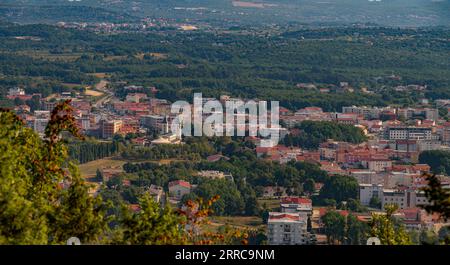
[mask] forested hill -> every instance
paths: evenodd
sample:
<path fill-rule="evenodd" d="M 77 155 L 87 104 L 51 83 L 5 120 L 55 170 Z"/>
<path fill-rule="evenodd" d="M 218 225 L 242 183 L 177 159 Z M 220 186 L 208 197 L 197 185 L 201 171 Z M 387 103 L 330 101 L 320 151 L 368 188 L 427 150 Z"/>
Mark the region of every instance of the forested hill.
<path fill-rule="evenodd" d="M 387 26 L 400 26 L 405 27 L 450 25 L 450 0 L 381 0 L 377 1 L 361 0 L 330 0 L 326 1 L 310 0 L 163 0 L 126 0 L 122 1 L 104 0 L 81 0 L 77 1 L 59 0 L 2 0 L 0 6 L 0 15 L 11 21 L 27 23 L 69 21 L 113 21 L 138 19 L 143 17 L 164 18 L 179 20 L 200 21 L 217 24 L 255 24 L 288 23 L 292 22 L 311 23 L 374 23 Z"/>
<path fill-rule="evenodd" d="M 24 86 L 27 93 L 42 93 L 44 97 L 52 93 L 78 88 L 98 82 L 93 73 L 107 73 L 112 82 L 123 81 L 132 84 L 157 87 L 159 91 L 158 97 L 171 100 L 188 99 L 195 92 L 203 92 L 205 96 L 217 97 L 224 93 L 247 98 L 257 98 L 281 101 L 281 105 L 293 109 L 309 106 L 320 106 L 326 111 L 340 111 L 343 105 L 381 105 L 394 104 L 411 106 L 424 97 L 433 99 L 450 98 L 449 30 L 444 28 L 400 29 L 373 27 L 335 27 L 331 29 L 298 29 L 280 30 L 271 35 L 247 33 L 239 30 L 214 32 L 206 31 L 185 32 L 174 29 L 137 33 L 99 34 L 85 30 L 66 29 L 48 25 L 28 25 L 0 24 L 0 94 L 3 99 L 11 86 Z M 354 92 L 336 91 L 321 93 L 318 88 L 337 88 L 341 82 L 348 82 Z M 412 84 L 427 86 L 425 90 L 419 91 L 398 92 L 393 88 Z M 313 83 L 317 88 L 311 90 L 298 87 L 303 83 Z M 118 97 L 124 96 L 118 85 L 115 90 Z M 372 93 L 364 93 L 360 88 L 368 88 Z"/>

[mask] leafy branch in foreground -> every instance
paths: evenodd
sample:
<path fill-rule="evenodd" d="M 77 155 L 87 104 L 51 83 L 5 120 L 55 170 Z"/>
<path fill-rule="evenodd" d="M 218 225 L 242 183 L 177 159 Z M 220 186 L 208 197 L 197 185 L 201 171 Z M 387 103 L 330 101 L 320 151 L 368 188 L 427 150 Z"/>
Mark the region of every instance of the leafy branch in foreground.
<path fill-rule="evenodd" d="M 0 110 L 0 244 L 64 244 L 69 237 L 76 236 L 90 243 L 99 241 L 107 226 L 107 222 L 104 216 L 101 198 L 95 198 L 88 195 L 88 187 L 80 177 L 76 167 L 70 166 L 69 172 L 65 168 L 67 157 L 67 150 L 61 140 L 61 133 L 66 130 L 76 137 L 82 138 L 74 122 L 73 109 L 69 106 L 70 101 L 63 101 L 53 110 L 43 140 L 30 128 L 26 128 L 21 120 L 11 112 L 7 110 Z M 68 188 L 64 188 L 67 184 Z"/>
<path fill-rule="evenodd" d="M 396 205 L 386 205 L 386 214 L 380 214 L 372 213 L 372 219 L 370 223 L 371 228 L 370 232 L 370 236 L 379 238 L 382 245 L 411 245 L 412 243 L 410 237 L 401 224 L 397 224 L 393 216 L 393 215 L 399 207 Z"/>
<path fill-rule="evenodd" d="M 132 212 L 124 205 L 115 227 L 111 222 L 114 216 L 107 216 L 108 206 L 99 195 L 93 197 L 89 193 L 90 187 L 81 177 L 76 166 L 68 161 L 67 149 L 61 140 L 61 132 L 67 131 L 77 138 L 83 139 L 74 123 L 73 110 L 69 105 L 70 101 L 66 101 L 57 105 L 46 128 L 45 138 L 41 139 L 32 129 L 26 128 L 21 120 L 9 110 L 0 110 L 0 244 L 65 244 L 69 237 L 78 237 L 83 244 L 105 243 L 128 244 L 189 244 L 246 243 L 247 234 L 231 229 L 225 233 L 213 233 L 206 230 L 203 222 L 212 211 L 210 207 L 219 197 L 214 198 L 204 204 L 202 200 L 191 202 L 185 207 L 186 211 L 175 212 L 168 206 L 162 207 L 148 195 L 141 198 L 138 212 Z M 192 234 L 194 226 L 197 232 Z"/>
<path fill-rule="evenodd" d="M 438 177 L 434 174 L 425 174 L 426 178 L 428 182 L 428 186 L 423 189 L 427 198 L 431 203 L 422 207 L 429 213 L 436 213 L 440 214 L 440 217 L 447 221 L 450 217 L 450 191 L 443 188 L 441 182 Z"/>

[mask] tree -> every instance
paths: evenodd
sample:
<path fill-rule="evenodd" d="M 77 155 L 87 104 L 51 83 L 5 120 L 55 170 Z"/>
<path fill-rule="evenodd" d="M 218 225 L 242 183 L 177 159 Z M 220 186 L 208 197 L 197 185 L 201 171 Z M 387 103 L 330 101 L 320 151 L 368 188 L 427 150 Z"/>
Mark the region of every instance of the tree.
<path fill-rule="evenodd" d="M 69 237 L 75 237 L 79 238 L 81 242 L 93 243 L 102 241 L 108 230 L 108 220 L 106 217 L 106 212 L 107 208 L 100 196 L 94 197 L 90 196 L 88 191 L 89 187 L 80 176 L 77 166 L 70 165 L 71 174 L 70 185 L 68 189 L 63 191 L 60 198 L 61 206 L 56 209 L 55 216 L 55 220 L 51 227 L 52 243 L 65 243 Z"/>
<path fill-rule="evenodd" d="M 97 240 L 100 233 L 105 224 L 101 207 L 101 198 L 93 199 L 87 197 L 87 187 L 72 166 L 71 174 L 67 174 L 62 167 L 67 160 L 67 150 L 63 144 L 60 136 L 63 131 L 68 131 L 77 137 L 81 137 L 76 126 L 69 100 L 58 104 L 51 114 L 51 118 L 45 131 L 45 139 L 41 140 L 35 132 L 25 127 L 22 121 L 12 113 L 5 110 L 0 110 L 0 171 L 1 175 L 0 182 L 0 244 L 36 244 L 61 243 L 69 238 L 66 236 L 78 236 L 86 240 Z M 71 183 L 68 190 L 61 189 L 61 184 L 68 182 Z M 78 228 L 73 230 L 67 228 L 71 226 Z"/>
<path fill-rule="evenodd" d="M 379 198 L 377 197 L 373 197 L 370 199 L 369 206 L 373 208 L 381 209 L 381 202 Z"/>
<path fill-rule="evenodd" d="M 367 240 L 367 235 L 369 230 L 369 226 L 365 223 L 358 220 L 357 217 L 352 214 L 349 214 L 347 218 L 346 242 L 346 244 L 353 245 L 364 245 Z"/>
<path fill-rule="evenodd" d="M 321 220 L 324 225 L 324 230 L 325 234 L 327 237 L 327 242 L 330 244 L 334 244 L 337 242 L 343 242 L 345 234 L 345 225 L 346 221 L 344 216 L 333 210 L 329 210 L 324 216 L 322 216 Z"/>
<path fill-rule="evenodd" d="M 421 163 L 430 165 L 431 169 L 432 172 L 436 174 L 449 174 L 450 172 L 450 153 L 449 151 L 437 150 L 433 150 L 429 151 L 425 151 L 419 154 L 419 162 Z"/>
<path fill-rule="evenodd" d="M 372 215 L 372 219 L 370 223 L 371 228 L 370 232 L 370 236 L 379 238 L 382 245 L 408 245 L 412 244 L 410 236 L 406 232 L 403 226 L 399 224 L 396 224 L 393 214 L 397 210 L 398 206 L 396 205 L 386 205 L 386 215 L 374 213 Z"/>
<path fill-rule="evenodd" d="M 40 198 L 36 199 L 37 194 L 33 194 L 33 183 L 37 181 L 38 173 L 38 169 L 47 165 L 42 165 L 44 144 L 32 130 L 24 127 L 22 121 L 16 116 L 10 112 L 3 110 L 0 113 L 0 206 L 0 244 L 46 244 L 48 241 L 48 232 L 49 228 L 47 214 L 51 210 L 52 206 L 45 202 L 45 198 Z"/>
<path fill-rule="evenodd" d="M 95 181 L 96 180 L 98 182 L 103 182 L 103 175 L 101 171 L 99 171 L 101 170 L 97 168 L 96 173 Z"/>
<path fill-rule="evenodd" d="M 199 197 L 205 199 L 215 197 L 213 196 L 218 195 L 221 197 L 215 203 L 212 207 L 214 214 L 219 215 L 242 215 L 245 211 L 245 207 L 246 207 L 243 196 L 241 194 L 234 183 L 228 180 L 222 179 L 218 179 L 214 180 L 203 180 L 193 192 Z"/>
<path fill-rule="evenodd" d="M 336 176 L 330 176 L 325 180 L 324 185 L 321 190 L 319 196 L 322 200 L 327 199 L 332 199 L 336 200 L 336 203 L 340 203 L 342 201 L 346 201 L 351 198 L 356 200 L 359 186 L 357 181 L 354 177 L 348 176 L 334 175 Z"/>
<path fill-rule="evenodd" d="M 346 208 L 354 212 L 363 212 L 367 211 L 367 208 L 360 204 L 359 200 L 353 199 L 349 199 L 347 202 Z"/>
<path fill-rule="evenodd" d="M 448 226 L 444 226 L 439 230 L 438 235 L 440 242 L 442 242 L 447 245 L 450 245 L 450 228 Z"/>
<path fill-rule="evenodd" d="M 438 245 L 439 243 L 439 238 L 437 234 L 433 231 L 427 230 L 422 230 L 419 237 L 421 245 Z"/>
<path fill-rule="evenodd" d="M 183 227 L 179 224 L 184 220 L 178 215 L 169 208 L 170 207 L 161 208 L 150 195 L 146 194 L 139 201 L 140 210 L 137 212 L 133 212 L 125 205 L 122 206 L 122 214 L 119 221 L 120 227 L 118 239 L 116 243 L 133 245 L 136 244 L 152 245 L 171 244 L 185 244 L 186 240 L 184 236 L 184 232 Z"/>
<path fill-rule="evenodd" d="M 439 179 L 436 175 L 430 174 L 424 174 L 428 182 L 428 186 L 423 189 L 428 200 L 429 200 L 430 204 L 422 207 L 429 213 L 438 213 L 444 220 L 448 220 L 450 217 L 450 191 L 443 188 L 441 183 Z"/>
<path fill-rule="evenodd" d="M 303 183 L 303 188 L 304 192 L 307 192 L 311 194 L 315 192 L 315 181 L 313 179 L 309 178 Z"/>

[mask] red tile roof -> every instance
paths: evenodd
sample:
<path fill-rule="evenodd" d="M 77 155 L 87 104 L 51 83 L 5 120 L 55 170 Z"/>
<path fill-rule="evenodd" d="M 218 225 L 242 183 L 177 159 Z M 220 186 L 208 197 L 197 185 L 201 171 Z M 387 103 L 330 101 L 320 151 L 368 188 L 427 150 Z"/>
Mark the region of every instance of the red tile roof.
<path fill-rule="evenodd" d="M 282 198 L 282 203 L 297 204 L 312 204 L 312 203 L 311 199 L 298 197 L 286 197 Z"/>
<path fill-rule="evenodd" d="M 191 188 L 191 184 L 189 182 L 182 180 L 175 180 L 177 181 L 173 181 L 169 182 L 169 187 L 171 187 L 179 185 L 184 187 Z"/>

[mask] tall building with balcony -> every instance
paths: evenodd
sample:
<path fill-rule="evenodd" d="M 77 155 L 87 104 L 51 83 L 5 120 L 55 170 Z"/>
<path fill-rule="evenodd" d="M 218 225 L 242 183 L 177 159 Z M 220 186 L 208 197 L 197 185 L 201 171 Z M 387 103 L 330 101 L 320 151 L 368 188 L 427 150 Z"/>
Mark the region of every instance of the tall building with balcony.
<path fill-rule="evenodd" d="M 391 127 L 387 129 L 387 135 L 386 135 L 388 140 L 433 140 L 434 138 L 432 128 L 428 127 Z"/>
<path fill-rule="evenodd" d="M 268 243 L 271 245 L 300 245 L 313 244 L 315 241 L 315 236 L 307 232 L 307 214 L 301 213 L 272 212 L 270 211 L 268 222 L 268 233 L 267 231 Z"/>

